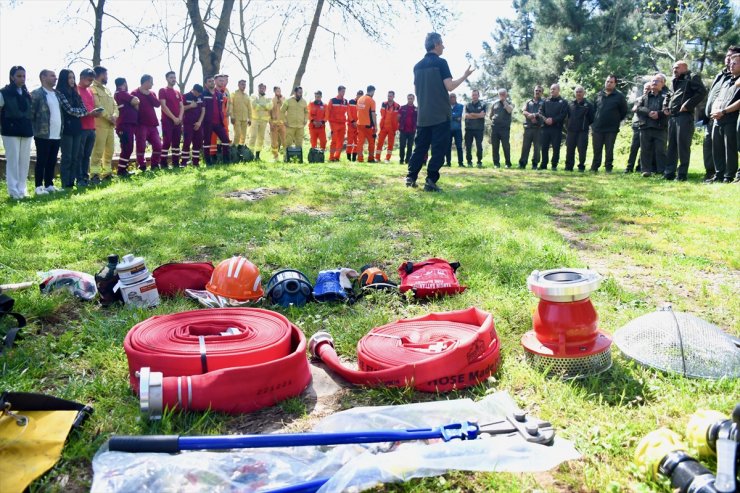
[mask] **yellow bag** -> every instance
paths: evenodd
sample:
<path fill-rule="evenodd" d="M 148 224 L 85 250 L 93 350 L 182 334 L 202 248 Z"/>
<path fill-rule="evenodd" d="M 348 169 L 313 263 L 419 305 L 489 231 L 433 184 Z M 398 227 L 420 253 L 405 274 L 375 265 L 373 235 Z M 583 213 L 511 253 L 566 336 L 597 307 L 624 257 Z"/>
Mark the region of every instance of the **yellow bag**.
<path fill-rule="evenodd" d="M 0 491 L 7 493 L 23 492 L 30 483 L 52 467 L 58 461 L 67 436 L 72 428 L 79 427 L 92 412 L 92 407 L 42 394 L 8 392 L 0 395 Z"/>

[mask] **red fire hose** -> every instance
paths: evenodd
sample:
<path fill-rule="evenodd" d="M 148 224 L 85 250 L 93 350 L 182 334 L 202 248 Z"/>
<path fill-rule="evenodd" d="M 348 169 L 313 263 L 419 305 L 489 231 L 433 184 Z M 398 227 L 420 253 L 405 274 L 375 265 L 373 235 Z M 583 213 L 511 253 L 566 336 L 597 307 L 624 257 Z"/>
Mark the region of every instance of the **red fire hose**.
<path fill-rule="evenodd" d="M 305 352 L 306 343 L 304 334 L 285 317 L 275 312 L 254 308 L 215 308 L 152 317 L 134 326 L 125 337 L 124 346 L 128 358 L 131 386 L 141 397 L 143 409 L 156 417 L 164 408 L 190 410 L 212 410 L 229 413 L 245 413 L 273 405 L 282 400 L 300 394 L 310 381 L 311 377 Z"/>
<path fill-rule="evenodd" d="M 313 356 L 321 360 L 331 369 L 353 384 L 374 386 L 378 385 L 395 386 L 413 385 L 417 390 L 428 392 L 443 392 L 467 387 L 485 380 L 497 370 L 500 353 L 500 344 L 491 314 L 475 308 L 464 310 L 431 314 L 418 318 L 402 320 L 373 329 L 358 342 L 357 354 L 360 371 L 348 369 L 342 365 L 334 348 L 332 336 L 325 332 L 316 333 L 309 341 L 309 347 Z"/>

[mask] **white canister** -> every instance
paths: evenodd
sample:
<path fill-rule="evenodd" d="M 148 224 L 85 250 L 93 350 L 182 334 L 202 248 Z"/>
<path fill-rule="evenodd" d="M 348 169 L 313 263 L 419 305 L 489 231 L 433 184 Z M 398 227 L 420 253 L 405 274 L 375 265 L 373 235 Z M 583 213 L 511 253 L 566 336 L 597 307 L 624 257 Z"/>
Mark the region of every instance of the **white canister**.
<path fill-rule="evenodd" d="M 150 275 L 142 257 L 136 257 L 132 254 L 128 254 L 123 257 L 121 262 L 117 264 L 116 271 L 122 284 L 127 285 L 135 284 L 145 279 Z"/>

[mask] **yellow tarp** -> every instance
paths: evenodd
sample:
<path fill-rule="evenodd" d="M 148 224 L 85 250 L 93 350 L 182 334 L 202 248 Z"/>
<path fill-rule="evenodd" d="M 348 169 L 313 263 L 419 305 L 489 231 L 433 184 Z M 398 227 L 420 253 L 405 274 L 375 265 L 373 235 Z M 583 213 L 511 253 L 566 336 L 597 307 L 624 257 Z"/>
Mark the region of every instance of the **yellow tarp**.
<path fill-rule="evenodd" d="M 17 414 L 29 417 L 28 425 L 18 426 L 16 420 L 6 415 L 0 415 L 0 493 L 21 493 L 34 480 L 52 467 L 58 461 L 67 436 L 79 411 L 37 411 L 27 412 L 13 410 Z"/>

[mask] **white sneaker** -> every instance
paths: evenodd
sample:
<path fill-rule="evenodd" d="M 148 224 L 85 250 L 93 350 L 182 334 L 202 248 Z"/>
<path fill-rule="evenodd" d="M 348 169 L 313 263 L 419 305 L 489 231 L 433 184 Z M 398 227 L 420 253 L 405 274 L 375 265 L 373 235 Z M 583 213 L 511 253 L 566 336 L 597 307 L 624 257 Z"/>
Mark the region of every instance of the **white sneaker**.
<path fill-rule="evenodd" d="M 45 190 L 50 193 L 52 193 L 60 191 L 61 190 L 53 185 L 51 185 L 47 187 L 46 186 Z"/>
<path fill-rule="evenodd" d="M 35 194 L 38 195 L 45 195 L 49 193 L 43 186 L 40 186 L 35 189 Z"/>

